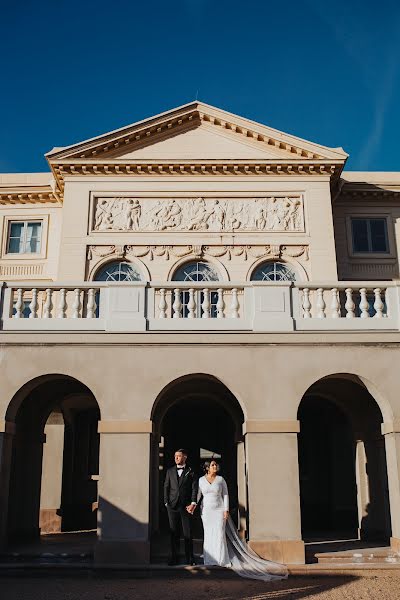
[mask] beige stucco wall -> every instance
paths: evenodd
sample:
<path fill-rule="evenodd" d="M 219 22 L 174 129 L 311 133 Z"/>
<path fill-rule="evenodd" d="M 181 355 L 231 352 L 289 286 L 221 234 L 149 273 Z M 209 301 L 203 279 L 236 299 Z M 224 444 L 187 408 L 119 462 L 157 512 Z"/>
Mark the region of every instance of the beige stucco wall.
<path fill-rule="evenodd" d="M 397 200 L 388 201 L 385 197 L 369 198 L 361 195 L 350 198 L 350 202 L 339 197 L 333 207 L 333 211 L 339 278 L 345 280 L 389 280 L 399 278 L 400 223 L 400 206 Z M 353 253 L 350 221 L 351 217 L 382 217 L 387 219 L 389 250 L 388 254 L 358 255 Z"/>
<path fill-rule="evenodd" d="M 399 335 L 388 333 L 325 333 L 323 341 L 320 334 L 305 333 L 271 334 L 206 333 L 156 334 L 147 332 L 143 334 L 41 334 L 3 334 L 3 344 L 7 351 L 1 354 L 2 392 L 0 400 L 0 419 L 5 419 L 8 404 L 14 395 L 24 384 L 41 375 L 58 373 L 75 377 L 91 390 L 99 403 L 102 420 L 150 420 L 153 403 L 165 386 L 179 377 L 196 373 L 213 375 L 228 387 L 240 403 L 246 420 L 295 420 L 300 399 L 313 382 L 331 374 L 347 373 L 359 376 L 380 406 L 385 423 L 400 417 L 399 378 L 393 366 L 400 351 L 398 347 Z"/>
<path fill-rule="evenodd" d="M 102 260 L 92 263 L 88 272 L 86 265 L 87 250 L 90 245 L 138 245 L 142 246 L 193 245 L 247 246 L 254 245 L 307 246 L 309 250 L 299 258 L 282 257 L 294 266 L 300 280 L 314 279 L 335 280 L 337 276 L 329 181 L 328 177 L 270 177 L 220 178 L 171 177 L 167 179 L 142 177 L 132 178 L 67 178 L 64 197 L 62 235 L 61 233 L 62 250 L 60 257 L 58 276 L 60 280 L 81 280 L 92 275 Z M 165 198 L 178 196 L 249 197 L 292 192 L 304 194 L 305 232 L 220 233 L 202 232 L 161 232 L 157 233 L 135 232 L 90 232 L 90 204 L 93 194 L 112 194 L 116 196 L 141 197 L 152 195 Z M 234 257 L 226 255 L 219 258 L 204 257 L 216 266 L 223 278 L 235 281 L 246 281 L 259 260 L 253 257 Z M 132 260 L 145 277 L 157 281 L 169 280 L 174 268 L 183 261 L 171 253 L 171 257 L 148 255 Z M 112 255 L 105 260 L 113 260 Z M 187 255 L 186 260 L 194 257 Z"/>
<path fill-rule="evenodd" d="M 62 218 L 62 206 L 46 203 L 38 203 L 34 204 L 0 205 L 0 249 L 1 253 L 0 264 L 0 279 L 5 280 L 34 280 L 39 281 L 56 280 L 58 275 L 58 264 L 60 248 L 60 238 Z M 38 254 L 13 255 L 7 254 L 8 220 L 35 220 L 37 219 L 43 222 L 41 252 Z"/>

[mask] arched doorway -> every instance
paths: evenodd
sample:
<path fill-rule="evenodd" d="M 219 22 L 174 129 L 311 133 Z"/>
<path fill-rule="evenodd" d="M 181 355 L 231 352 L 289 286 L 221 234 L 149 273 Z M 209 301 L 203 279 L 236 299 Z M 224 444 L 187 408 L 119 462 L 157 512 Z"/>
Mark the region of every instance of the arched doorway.
<path fill-rule="evenodd" d="M 88 531 L 97 529 L 97 487 L 99 452 L 99 440 L 97 426 L 100 414 L 98 405 L 92 393 L 85 385 L 73 378 L 62 375 L 48 375 L 29 382 L 16 394 L 10 403 L 6 417 L 8 422 L 14 423 L 15 432 L 8 442 L 11 447 L 2 449 L 9 458 L 9 470 L 6 533 L 8 542 L 22 542 L 38 538 L 43 533 Z"/>
<path fill-rule="evenodd" d="M 237 400 L 224 384 L 212 376 L 195 374 L 177 380 L 166 387 L 156 400 L 152 417 L 154 425 L 153 432 L 152 457 L 154 478 L 152 482 L 152 492 L 151 529 L 154 537 L 159 538 L 168 533 L 168 524 L 162 496 L 163 484 L 166 470 L 174 464 L 173 456 L 175 450 L 182 447 L 188 450 L 188 461 L 198 476 L 202 475 L 201 466 L 205 459 L 214 456 L 220 459 L 222 469 L 221 473 L 226 479 L 229 488 L 231 516 L 238 524 L 244 535 L 246 527 L 246 502 L 243 441 L 242 436 L 243 412 Z M 202 538 L 202 529 L 198 510 L 194 522 L 194 538 Z"/>
<path fill-rule="evenodd" d="M 350 375 L 336 375 L 322 379 L 311 386 L 302 399 L 298 412 L 300 423 L 299 446 L 299 463 L 302 527 L 302 536 L 305 541 L 359 539 L 367 542 L 388 543 L 391 532 L 385 445 L 381 431 L 382 415 L 377 403 L 360 380 Z"/>

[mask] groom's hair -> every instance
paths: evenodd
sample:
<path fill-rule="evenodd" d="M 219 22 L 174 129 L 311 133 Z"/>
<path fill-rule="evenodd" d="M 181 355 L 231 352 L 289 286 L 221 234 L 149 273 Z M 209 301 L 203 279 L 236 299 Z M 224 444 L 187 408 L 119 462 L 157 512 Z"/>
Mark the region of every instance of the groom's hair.
<path fill-rule="evenodd" d="M 186 449 L 181 448 L 177 450 L 176 449 L 175 453 L 181 453 L 186 456 L 188 456 L 188 453 Z"/>

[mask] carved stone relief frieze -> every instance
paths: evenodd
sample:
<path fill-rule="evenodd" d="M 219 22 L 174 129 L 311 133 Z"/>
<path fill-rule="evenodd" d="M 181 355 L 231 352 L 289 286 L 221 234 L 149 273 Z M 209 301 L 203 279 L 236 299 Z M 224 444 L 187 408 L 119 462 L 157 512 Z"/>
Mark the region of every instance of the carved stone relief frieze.
<path fill-rule="evenodd" d="M 256 232 L 275 231 L 288 232 L 292 231 L 299 232 L 304 231 L 303 197 L 298 195 L 272 196 L 253 198 L 162 198 L 100 197 L 94 198 L 93 221 L 92 227 L 94 232 L 111 231 L 140 231 L 163 232 L 171 231 L 194 232 L 200 231 L 219 232 L 251 231 Z"/>

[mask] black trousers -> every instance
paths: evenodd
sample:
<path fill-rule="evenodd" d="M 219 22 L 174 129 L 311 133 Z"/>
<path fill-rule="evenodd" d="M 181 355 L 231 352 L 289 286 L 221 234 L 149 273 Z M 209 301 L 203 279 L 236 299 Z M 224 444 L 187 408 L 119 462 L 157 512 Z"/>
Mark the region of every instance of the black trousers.
<path fill-rule="evenodd" d="M 179 554 L 180 538 L 181 529 L 183 534 L 185 545 L 185 557 L 187 562 L 193 561 L 192 522 L 191 524 L 192 516 L 187 511 L 185 506 L 178 506 L 174 509 L 167 505 L 167 510 L 169 522 L 170 534 L 170 541 L 171 557 L 173 560 L 177 560 Z"/>

